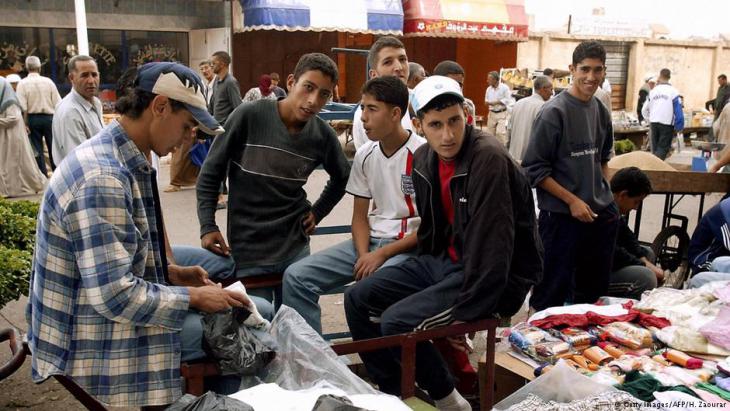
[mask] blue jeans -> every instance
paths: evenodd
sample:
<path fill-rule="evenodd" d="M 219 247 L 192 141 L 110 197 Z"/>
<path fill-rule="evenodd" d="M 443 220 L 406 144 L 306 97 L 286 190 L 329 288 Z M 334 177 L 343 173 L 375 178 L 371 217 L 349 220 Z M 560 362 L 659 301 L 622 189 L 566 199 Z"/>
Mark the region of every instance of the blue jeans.
<path fill-rule="evenodd" d="M 333 293 L 354 281 L 353 269 L 358 257 L 352 240 L 348 240 L 303 259 L 289 266 L 284 273 L 282 299 L 283 304 L 293 308 L 299 313 L 314 330 L 321 334 L 321 310 L 318 303 L 320 295 Z M 381 267 L 399 264 L 414 255 L 410 253 L 395 255 L 384 262 Z M 371 238 L 369 246 L 370 251 L 380 248 L 396 240 L 393 239 Z"/>
<path fill-rule="evenodd" d="M 173 255 L 177 264 L 181 266 L 192 266 L 199 265 L 208 272 L 210 278 L 214 280 L 228 277 L 236 270 L 232 259 L 220 256 L 200 247 L 176 245 L 172 247 Z M 190 311 L 185 319 L 181 335 L 182 349 L 182 361 L 188 361 L 203 358 L 207 355 L 202 348 L 203 329 L 201 321 L 202 315 L 196 311 Z M 262 316 L 268 320 L 272 320 L 274 316 L 274 310 L 272 304 L 262 298 L 249 296 Z"/>
<path fill-rule="evenodd" d="M 711 264 L 711 271 L 699 273 L 692 277 L 689 284 L 689 288 L 698 288 L 712 281 L 730 281 L 730 257 L 724 256 L 722 257 L 718 257 L 713 260 Z"/>
<path fill-rule="evenodd" d="M 298 254 L 291 258 L 282 262 L 266 265 L 262 265 L 237 269 L 235 273 L 236 278 L 241 278 L 260 275 L 271 274 L 284 273 L 290 265 L 310 255 L 310 247 L 306 244 Z M 274 303 L 274 307 L 278 310 L 282 303 L 282 286 L 261 288 L 248 291 L 250 295 L 257 296 Z"/>

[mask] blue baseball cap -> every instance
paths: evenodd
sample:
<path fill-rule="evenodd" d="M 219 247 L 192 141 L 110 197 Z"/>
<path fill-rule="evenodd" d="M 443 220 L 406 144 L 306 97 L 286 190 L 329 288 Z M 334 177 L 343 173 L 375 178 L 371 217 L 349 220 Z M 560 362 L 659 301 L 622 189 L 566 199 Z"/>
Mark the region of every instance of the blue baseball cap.
<path fill-rule="evenodd" d="M 208 111 L 206 99 L 203 93 L 205 88 L 199 76 L 190 68 L 180 63 L 164 62 L 155 62 L 142 65 L 138 70 L 135 82 L 135 88 L 167 97 L 182 103 L 197 121 L 199 129 L 205 133 L 211 135 L 222 134 L 224 130 Z"/>

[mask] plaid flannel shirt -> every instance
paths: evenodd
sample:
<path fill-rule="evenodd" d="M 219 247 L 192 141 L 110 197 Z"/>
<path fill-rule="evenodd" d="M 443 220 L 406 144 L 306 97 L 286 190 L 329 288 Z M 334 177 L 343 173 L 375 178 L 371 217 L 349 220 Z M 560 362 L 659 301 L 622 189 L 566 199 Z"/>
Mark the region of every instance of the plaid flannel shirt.
<path fill-rule="evenodd" d="M 166 272 L 164 252 L 155 173 L 143 155 L 116 121 L 72 152 L 56 170 L 44 195 L 37 227 L 37 237 L 26 317 L 29 324 L 29 343 L 32 353 L 32 379 L 40 383 L 54 374 L 66 375 L 103 403 L 115 406 L 141 406 L 173 403 L 181 394 L 180 374 L 180 331 L 189 306 L 189 296 L 186 288 L 167 286 L 164 279 Z"/>

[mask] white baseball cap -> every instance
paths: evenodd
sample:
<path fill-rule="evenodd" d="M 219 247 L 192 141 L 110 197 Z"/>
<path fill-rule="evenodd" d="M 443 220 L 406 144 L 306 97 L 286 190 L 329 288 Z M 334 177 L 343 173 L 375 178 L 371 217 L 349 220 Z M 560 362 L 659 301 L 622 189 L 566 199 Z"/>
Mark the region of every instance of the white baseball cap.
<path fill-rule="evenodd" d="M 411 104 L 414 110 L 417 112 L 427 105 L 431 101 L 438 96 L 446 94 L 450 94 L 460 98 L 462 100 L 464 99 L 460 85 L 456 81 L 448 77 L 435 75 L 427 78 L 420 82 L 414 89 L 411 98 Z"/>
<path fill-rule="evenodd" d="M 17 83 L 21 81 L 21 77 L 17 74 L 14 73 L 12 74 L 7 75 L 6 80 L 10 83 Z"/>

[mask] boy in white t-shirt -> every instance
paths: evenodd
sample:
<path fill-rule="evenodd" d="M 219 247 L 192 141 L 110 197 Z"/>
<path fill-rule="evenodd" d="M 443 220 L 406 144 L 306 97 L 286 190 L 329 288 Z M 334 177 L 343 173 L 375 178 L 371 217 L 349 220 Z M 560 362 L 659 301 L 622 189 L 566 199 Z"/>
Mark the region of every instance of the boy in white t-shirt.
<path fill-rule="evenodd" d="M 305 258 L 289 266 L 285 272 L 283 283 L 283 303 L 297 310 L 316 331 L 321 333 L 321 312 L 318 303 L 319 296 L 349 283 L 363 279 L 382 267 L 397 264 L 412 256 L 417 244 L 416 233 L 420 221 L 415 204 L 415 195 L 411 176 L 413 156 L 416 149 L 425 143 L 425 139 L 403 128 L 401 119 L 408 106 L 409 93 L 406 85 L 395 76 L 373 78 L 365 84 L 362 91 L 362 123 L 370 141 L 358 149 L 355 156 L 346 190 L 355 197 L 352 221 L 352 239 Z M 371 199 L 374 207 L 370 211 Z"/>

